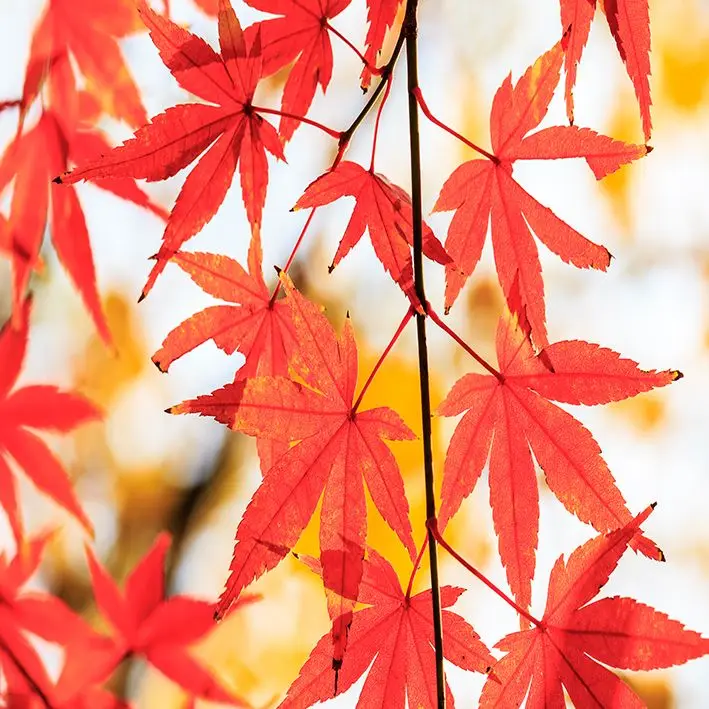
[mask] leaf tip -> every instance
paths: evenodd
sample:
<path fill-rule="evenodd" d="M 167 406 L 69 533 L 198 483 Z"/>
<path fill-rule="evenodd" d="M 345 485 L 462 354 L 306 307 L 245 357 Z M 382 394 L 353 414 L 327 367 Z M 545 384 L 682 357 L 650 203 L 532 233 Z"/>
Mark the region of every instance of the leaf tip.
<path fill-rule="evenodd" d="M 155 354 L 151 359 L 151 360 L 157 369 L 162 373 L 167 373 L 168 369 L 168 367 L 167 366 L 163 367 L 162 360 Z"/>

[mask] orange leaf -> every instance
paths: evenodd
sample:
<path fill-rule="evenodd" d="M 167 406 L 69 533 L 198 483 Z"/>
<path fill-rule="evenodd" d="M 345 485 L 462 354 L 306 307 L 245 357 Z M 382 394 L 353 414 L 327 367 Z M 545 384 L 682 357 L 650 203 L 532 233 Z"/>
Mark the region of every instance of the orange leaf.
<path fill-rule="evenodd" d="M 650 30 L 648 0 L 605 0 L 601 5 L 604 11 L 619 53 L 634 87 L 639 104 L 645 140 L 649 140 L 652 128 L 650 109 L 651 101 L 649 80 L 650 70 Z M 566 75 L 566 103 L 569 120 L 573 123 L 573 89 L 576 79 L 576 70 L 586 44 L 596 7 L 596 0 L 560 0 L 562 27 L 569 32 L 568 43 L 565 48 Z"/>
<path fill-rule="evenodd" d="M 396 461 L 384 440 L 408 440 L 415 436 L 392 409 L 380 408 L 361 411 L 353 408 L 357 375 L 357 350 L 349 318 L 339 339 L 320 309 L 301 295 L 284 275 L 284 285 L 298 344 L 289 365 L 298 381 L 281 377 L 256 377 L 233 383 L 209 395 L 173 407 L 172 412 L 207 414 L 252 436 L 294 443 L 273 465 L 254 494 L 237 529 L 231 573 L 216 612 L 223 616 L 245 587 L 281 561 L 295 545 L 311 517 L 323 492 L 320 535 L 320 556 L 327 585 L 337 593 L 327 599 L 332 621 L 352 612 L 362 572 L 362 562 L 367 526 L 364 481 L 378 510 L 414 558 L 415 551 L 403 482 Z M 341 634 L 335 633 L 334 661 L 340 661 L 347 637 L 343 626 Z"/>

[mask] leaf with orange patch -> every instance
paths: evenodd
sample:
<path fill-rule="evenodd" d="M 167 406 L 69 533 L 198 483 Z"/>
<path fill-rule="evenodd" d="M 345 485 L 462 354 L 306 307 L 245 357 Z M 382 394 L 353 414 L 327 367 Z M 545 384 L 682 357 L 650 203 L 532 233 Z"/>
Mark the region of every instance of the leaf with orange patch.
<path fill-rule="evenodd" d="M 295 347 L 295 340 L 289 307 L 282 301 L 273 299 L 263 279 L 260 235 L 255 234 L 252 238 L 248 259 L 249 273 L 245 271 L 239 263 L 225 256 L 212 254 L 179 252 L 172 258 L 206 293 L 234 304 L 211 306 L 192 316 L 169 333 L 158 352 L 151 359 L 161 371 L 166 372 L 174 361 L 211 338 L 227 355 L 239 350 L 247 360 L 238 370 L 235 382 L 254 376 L 287 376 L 289 359 Z M 262 469 L 264 474 L 288 446 L 282 442 L 259 439 L 258 446 Z"/>
<path fill-rule="evenodd" d="M 404 544 L 413 559 L 415 552 L 405 491 L 397 463 L 384 440 L 410 440 L 415 436 L 395 412 L 387 407 L 360 411 L 354 395 L 357 381 L 357 348 L 349 318 L 339 339 L 320 309 L 298 292 L 284 274 L 283 283 L 298 344 L 289 364 L 295 379 L 283 377 L 256 377 L 230 384 L 212 393 L 172 408 L 171 413 L 201 413 L 255 437 L 294 443 L 273 465 L 254 494 L 238 526 L 231 573 L 216 612 L 222 616 L 247 585 L 280 562 L 297 542 L 323 494 L 320 533 L 320 554 L 326 587 L 335 590 L 336 596 L 328 596 L 328 608 L 333 622 L 334 662 L 341 661 L 347 637 L 346 632 L 362 574 L 367 522 L 364 480 L 379 512 Z"/>

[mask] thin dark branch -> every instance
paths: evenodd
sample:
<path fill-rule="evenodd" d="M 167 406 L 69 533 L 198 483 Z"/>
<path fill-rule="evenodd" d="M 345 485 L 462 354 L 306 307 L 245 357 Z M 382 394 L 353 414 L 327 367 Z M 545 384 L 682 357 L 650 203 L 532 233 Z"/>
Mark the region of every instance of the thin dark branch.
<path fill-rule="evenodd" d="M 412 213 L 415 291 L 419 301 L 423 306 L 426 302 L 423 267 L 423 240 L 421 162 L 417 94 L 418 85 L 417 56 L 417 0 L 408 0 L 404 24 L 407 64 L 410 150 L 412 194 Z M 426 335 L 426 314 L 417 312 L 416 318 L 418 342 L 418 352 L 421 405 L 426 503 L 426 515 L 428 520 L 436 520 L 436 510 L 434 481 L 428 353 Z M 437 545 L 432 529 L 428 528 L 428 532 L 436 669 L 437 703 L 438 709 L 445 709 L 446 696 L 443 660 L 444 656 Z"/>
<path fill-rule="evenodd" d="M 340 138 L 339 149 L 332 168 L 337 166 L 342 158 L 351 138 L 359 126 L 371 110 L 382 92 L 385 89 L 395 65 L 403 47 L 405 39 L 405 23 L 402 28 L 391 56 L 388 62 L 380 70 L 380 81 L 373 91 L 368 101 L 346 130 L 342 132 Z"/>

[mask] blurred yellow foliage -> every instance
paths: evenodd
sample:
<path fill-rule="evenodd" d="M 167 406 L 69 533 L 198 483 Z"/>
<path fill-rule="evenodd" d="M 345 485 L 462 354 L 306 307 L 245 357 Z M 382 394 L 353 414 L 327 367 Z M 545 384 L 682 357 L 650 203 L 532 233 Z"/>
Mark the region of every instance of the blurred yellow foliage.
<path fill-rule="evenodd" d="M 697 111 L 704 101 L 709 80 L 709 13 L 706 8 L 702 9 L 696 0 L 675 0 L 671 3 L 657 3 L 655 29 L 655 54 L 659 69 L 655 100 L 659 109 L 665 105 L 687 112 Z"/>
<path fill-rule="evenodd" d="M 104 300 L 104 310 L 109 327 L 113 337 L 114 351 L 107 349 L 103 341 L 94 334 L 84 350 L 76 360 L 75 377 L 77 388 L 83 394 L 107 410 L 121 390 L 141 374 L 149 361 L 146 341 L 137 324 L 133 305 L 129 303 L 123 294 L 111 291 Z"/>
<path fill-rule="evenodd" d="M 650 676 L 644 673 L 635 675 L 625 675 L 624 678 L 639 695 L 645 703 L 648 709 L 672 709 L 676 706 L 672 690 L 666 677 L 661 676 Z"/>
<path fill-rule="evenodd" d="M 667 415 L 665 402 L 661 394 L 656 394 L 652 392 L 619 402 L 615 402 L 609 406 L 609 410 L 625 419 L 641 432 L 648 434 L 654 432 L 664 424 Z"/>
<path fill-rule="evenodd" d="M 605 177 L 599 184 L 601 192 L 609 202 L 614 216 L 621 226 L 623 235 L 630 241 L 633 237 L 633 226 L 629 200 L 633 172 L 630 166 L 626 165 L 615 172 Z M 639 121 L 637 104 L 634 96 L 629 90 L 617 94 L 616 102 L 605 132 L 613 138 L 627 142 L 638 142 Z"/>

